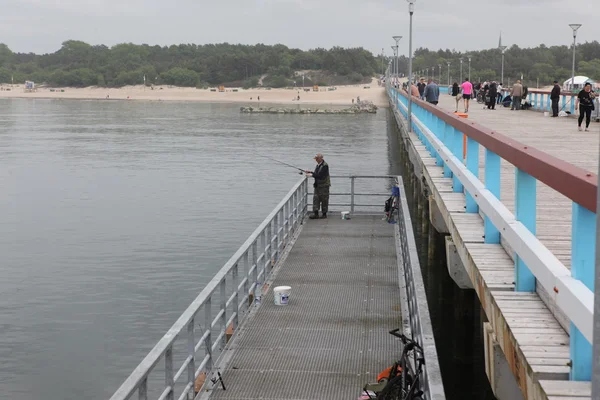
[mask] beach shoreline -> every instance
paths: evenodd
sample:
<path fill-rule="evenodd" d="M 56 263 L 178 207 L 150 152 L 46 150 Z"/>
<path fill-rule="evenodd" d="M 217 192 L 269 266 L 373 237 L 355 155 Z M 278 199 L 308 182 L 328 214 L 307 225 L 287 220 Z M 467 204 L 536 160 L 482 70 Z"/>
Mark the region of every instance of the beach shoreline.
<path fill-rule="evenodd" d="M 0 99 L 48 99 L 116 101 L 196 102 L 227 103 L 243 104 L 252 106 L 279 105 L 316 105 L 349 106 L 358 98 L 364 101 L 371 101 L 379 107 L 387 107 L 388 103 L 384 87 L 378 85 L 377 81 L 373 80 L 372 84 L 337 86 L 334 91 L 327 87 L 321 87 L 317 93 L 311 89 L 305 92 L 303 88 L 283 89 L 275 89 L 255 88 L 251 89 L 233 88 L 228 88 L 223 92 L 192 88 L 157 85 L 153 88 L 141 86 L 128 86 L 120 88 L 101 88 L 97 87 L 77 88 L 52 88 L 46 87 L 38 88 L 33 92 L 25 92 L 24 85 L 2 86 L 4 90 L 0 90 Z"/>

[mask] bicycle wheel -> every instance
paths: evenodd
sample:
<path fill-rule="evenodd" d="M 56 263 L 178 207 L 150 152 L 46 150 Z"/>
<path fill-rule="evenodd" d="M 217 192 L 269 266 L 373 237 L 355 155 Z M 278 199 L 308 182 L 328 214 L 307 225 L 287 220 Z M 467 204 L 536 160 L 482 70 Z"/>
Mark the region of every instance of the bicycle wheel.
<path fill-rule="evenodd" d="M 403 400 L 406 396 L 406 389 L 402 387 L 402 376 L 398 375 L 389 381 L 382 391 L 377 394 L 377 400 Z"/>

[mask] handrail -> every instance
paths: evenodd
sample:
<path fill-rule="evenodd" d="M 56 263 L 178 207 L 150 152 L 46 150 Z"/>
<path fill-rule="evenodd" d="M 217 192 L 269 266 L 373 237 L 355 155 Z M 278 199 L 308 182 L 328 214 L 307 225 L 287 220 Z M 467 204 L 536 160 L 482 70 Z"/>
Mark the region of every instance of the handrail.
<path fill-rule="evenodd" d="M 480 144 L 523 171 L 592 212 L 596 212 L 598 179 L 597 175 L 544 152 L 522 143 L 498 132 L 482 126 L 475 122 L 467 122 L 453 113 L 443 110 L 413 96 L 412 101 Z M 402 95 L 406 97 L 406 93 L 399 91 Z"/>
<path fill-rule="evenodd" d="M 271 256 L 277 254 L 282 245 L 280 240 L 282 228 L 289 236 L 306 213 L 307 177 L 303 177 L 287 194 L 283 199 L 254 231 L 236 252 L 217 273 L 160 340 L 110 398 L 112 400 L 126 400 L 139 389 L 139 398 L 145 400 L 147 396 L 147 377 L 164 356 L 167 377 L 163 394 L 172 396 L 175 379 L 173 373 L 173 345 L 178 335 L 187 332 L 192 341 L 188 349 L 190 353 L 185 362 L 189 365 L 195 358 L 195 353 L 201 346 L 202 342 L 206 343 L 207 353 L 201 366 L 211 366 L 214 347 L 211 343 L 211 330 L 218 320 L 222 321 L 221 332 L 215 343 L 223 336 L 232 319 L 237 319 L 240 307 L 238 298 L 241 285 L 238 281 L 237 272 L 238 264 L 245 261 L 247 275 L 244 279 L 244 293 L 247 298 L 255 284 L 248 288 L 247 284 L 250 279 L 267 273 L 265 264 L 271 263 Z M 204 327 L 205 333 L 197 344 L 193 342 L 194 319 L 204 305 L 209 306 L 205 320 L 209 323 Z M 227 301 L 225 293 L 226 278 L 232 271 L 234 275 L 234 301 L 238 307 L 234 307 L 233 314 L 230 320 L 226 320 Z M 221 292 L 221 308 L 214 319 L 210 308 L 211 297 L 218 288 Z M 193 389 L 194 381 L 203 368 L 199 368 L 188 376 L 188 383 L 183 392 L 188 392 Z M 257 242 L 260 237 L 266 238 L 264 251 L 260 256 L 256 252 Z M 267 259 L 260 272 L 258 261 L 261 257 Z M 253 266 L 248 266 L 248 256 L 252 250 Z M 278 216 L 285 213 L 279 222 Z M 271 230 L 273 224 L 275 229 Z"/>

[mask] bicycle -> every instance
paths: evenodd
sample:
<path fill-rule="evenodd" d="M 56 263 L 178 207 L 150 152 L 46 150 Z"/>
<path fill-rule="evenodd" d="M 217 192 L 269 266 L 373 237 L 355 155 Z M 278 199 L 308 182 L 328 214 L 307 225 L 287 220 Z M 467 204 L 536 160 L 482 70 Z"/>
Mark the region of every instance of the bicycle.
<path fill-rule="evenodd" d="M 363 389 L 364 393 L 368 393 L 369 398 L 380 400 L 422 400 L 423 391 L 420 388 L 420 377 L 425 360 L 421 346 L 417 343 L 403 334 L 399 333 L 399 329 L 394 329 L 388 333 L 402 340 L 403 347 L 401 357 L 390 367 L 381 372 L 378 376 L 378 383 L 373 385 L 367 384 Z M 369 390 L 377 394 L 374 398 L 369 395 Z"/>

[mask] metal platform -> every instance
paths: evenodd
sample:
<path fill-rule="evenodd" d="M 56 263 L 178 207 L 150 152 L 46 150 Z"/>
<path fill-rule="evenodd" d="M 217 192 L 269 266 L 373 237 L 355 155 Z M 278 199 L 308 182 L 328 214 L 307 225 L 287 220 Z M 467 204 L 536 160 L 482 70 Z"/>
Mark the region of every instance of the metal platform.
<path fill-rule="evenodd" d="M 380 216 L 356 216 L 350 220 L 331 218 L 324 220 L 306 220 L 300 235 L 275 277 L 254 315 L 243 325 L 229 347 L 230 359 L 221 371 L 226 390 L 217 385 L 212 392 L 211 399 L 352 399 L 358 397 L 365 383 L 375 381 L 378 373 L 389 365 L 399 353 L 400 345 L 398 340 L 389 335 L 388 330 L 401 327 L 401 310 L 396 251 L 393 226 L 382 220 Z M 274 306 L 272 288 L 281 285 L 292 286 L 289 306 Z"/>

